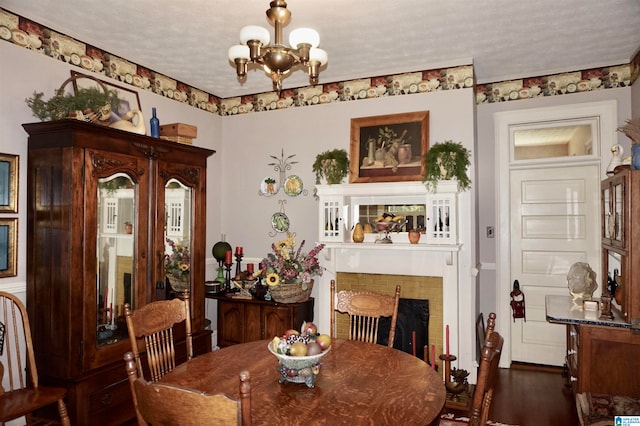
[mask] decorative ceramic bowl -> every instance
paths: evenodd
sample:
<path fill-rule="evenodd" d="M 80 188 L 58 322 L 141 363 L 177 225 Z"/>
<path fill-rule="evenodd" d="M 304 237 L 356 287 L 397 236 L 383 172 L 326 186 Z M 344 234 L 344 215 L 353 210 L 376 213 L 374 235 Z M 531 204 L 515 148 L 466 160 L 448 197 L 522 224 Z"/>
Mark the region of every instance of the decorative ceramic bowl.
<path fill-rule="evenodd" d="M 277 353 L 273 349 L 270 341 L 267 348 L 279 361 L 278 370 L 280 374 L 279 383 L 287 382 L 298 383 L 305 383 L 310 388 L 314 388 L 315 377 L 320 373 L 320 359 L 330 351 L 331 347 L 318 354 L 309 356 L 290 356 Z"/>

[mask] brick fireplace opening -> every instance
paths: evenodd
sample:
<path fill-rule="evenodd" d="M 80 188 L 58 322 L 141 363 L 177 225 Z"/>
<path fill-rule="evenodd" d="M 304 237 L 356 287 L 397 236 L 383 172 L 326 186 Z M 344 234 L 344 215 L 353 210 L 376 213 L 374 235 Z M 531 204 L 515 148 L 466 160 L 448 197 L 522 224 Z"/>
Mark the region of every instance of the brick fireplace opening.
<path fill-rule="evenodd" d="M 401 286 L 401 298 L 410 299 L 428 300 L 428 344 L 436 346 L 436 356 L 444 352 L 442 347 L 443 337 L 443 293 L 442 288 L 443 282 L 442 277 L 414 276 L 402 275 L 356 273 L 338 272 L 336 276 L 336 290 L 364 290 L 373 291 L 394 296 L 396 284 Z M 336 334 L 338 338 L 348 338 L 348 315 L 339 313 L 336 320 Z M 417 348 L 417 354 L 422 358 L 422 348 Z"/>

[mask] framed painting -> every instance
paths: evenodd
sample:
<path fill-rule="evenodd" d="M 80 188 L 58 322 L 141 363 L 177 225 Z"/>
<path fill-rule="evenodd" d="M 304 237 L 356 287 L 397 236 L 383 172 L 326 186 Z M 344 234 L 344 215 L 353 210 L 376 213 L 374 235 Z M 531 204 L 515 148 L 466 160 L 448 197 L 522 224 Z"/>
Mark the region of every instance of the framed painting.
<path fill-rule="evenodd" d="M 17 276 L 17 226 L 18 218 L 12 218 L 10 219 L 0 219 L 0 278 L 9 277 Z"/>
<path fill-rule="evenodd" d="M 19 157 L 16 155 L 4 154 L 0 154 L 0 213 L 17 213 L 18 211 L 17 201 L 18 197 L 18 175 Z"/>
<path fill-rule="evenodd" d="M 413 112 L 351 119 L 350 164 L 350 172 L 349 183 L 355 183 L 410 181 L 422 180 L 424 169 L 422 158 L 424 154 L 428 149 L 429 123 L 429 111 Z"/>
<path fill-rule="evenodd" d="M 141 107 L 138 92 L 109 82 L 97 79 L 93 76 L 90 76 L 71 70 L 71 77 L 77 77 L 73 82 L 73 86 L 75 91 L 81 88 L 83 89 L 96 88 L 100 89 L 99 84 L 101 83 L 109 90 L 115 91 L 120 102 L 118 111 L 112 111 L 112 114 L 116 114 L 117 118 L 112 116 L 111 122 L 119 119 L 130 110 L 141 110 Z"/>

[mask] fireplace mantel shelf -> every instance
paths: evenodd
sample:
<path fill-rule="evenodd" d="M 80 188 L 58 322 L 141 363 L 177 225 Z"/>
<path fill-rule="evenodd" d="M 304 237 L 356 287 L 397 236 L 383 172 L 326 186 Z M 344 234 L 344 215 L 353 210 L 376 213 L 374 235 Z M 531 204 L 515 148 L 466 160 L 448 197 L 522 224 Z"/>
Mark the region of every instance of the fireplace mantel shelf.
<path fill-rule="evenodd" d="M 358 251 L 362 250 L 381 251 L 390 251 L 397 252 L 401 251 L 420 252 L 432 252 L 443 253 L 445 262 L 448 266 L 453 264 L 453 253 L 457 253 L 461 250 L 462 244 L 421 244 L 399 243 L 384 244 L 370 243 L 325 243 L 324 257 L 327 261 L 331 260 L 334 251 L 338 250 L 345 251 Z"/>
<path fill-rule="evenodd" d="M 384 244 L 372 243 L 368 243 L 325 243 L 325 248 L 332 249 L 357 250 L 361 250 L 365 249 L 370 250 L 400 250 L 423 251 L 457 252 L 461 250 L 462 244 L 421 244 L 399 243 Z"/>

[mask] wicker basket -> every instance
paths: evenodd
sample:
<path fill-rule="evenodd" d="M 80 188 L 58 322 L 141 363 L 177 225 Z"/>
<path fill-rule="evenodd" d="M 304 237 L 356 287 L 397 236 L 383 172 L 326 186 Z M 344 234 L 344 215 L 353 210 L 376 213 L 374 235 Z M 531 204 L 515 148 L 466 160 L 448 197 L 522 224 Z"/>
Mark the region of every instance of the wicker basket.
<path fill-rule="evenodd" d="M 180 293 L 190 289 L 190 276 L 188 275 L 180 276 L 179 278 L 172 275 L 168 275 L 167 278 L 169 281 L 171 288 L 176 292 Z"/>
<path fill-rule="evenodd" d="M 268 290 L 275 301 L 281 303 L 301 303 L 306 301 L 309 299 L 313 286 L 314 282 L 313 280 L 306 285 L 306 290 L 302 289 L 303 283 L 281 284 Z"/>

